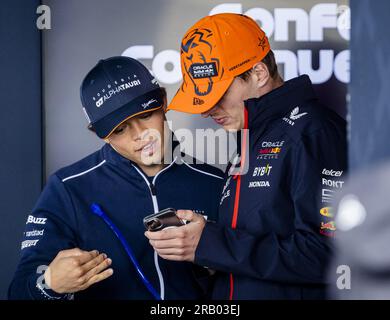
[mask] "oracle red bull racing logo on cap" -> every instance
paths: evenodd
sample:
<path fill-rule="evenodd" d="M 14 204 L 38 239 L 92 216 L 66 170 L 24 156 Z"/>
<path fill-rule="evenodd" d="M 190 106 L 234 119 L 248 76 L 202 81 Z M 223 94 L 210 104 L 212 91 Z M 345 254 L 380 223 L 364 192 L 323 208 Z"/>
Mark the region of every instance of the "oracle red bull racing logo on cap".
<path fill-rule="evenodd" d="M 192 64 L 190 67 L 190 72 L 192 76 L 194 79 L 201 78 L 214 77 L 218 75 L 215 62 L 210 62 L 212 63 L 202 63 L 204 64 L 198 63 Z"/>
<path fill-rule="evenodd" d="M 206 40 L 213 36 L 213 31 L 206 29 L 194 29 L 185 36 L 181 45 L 182 62 L 184 71 L 183 76 L 183 82 L 182 87 L 188 85 L 188 77 L 194 87 L 195 95 L 202 96 L 208 95 L 212 91 L 213 85 L 213 78 L 219 75 L 219 59 L 213 56 L 213 46 L 211 42 Z M 201 79 L 207 79 L 207 81 L 202 83 L 205 86 L 201 88 L 199 83 L 196 81 Z"/>

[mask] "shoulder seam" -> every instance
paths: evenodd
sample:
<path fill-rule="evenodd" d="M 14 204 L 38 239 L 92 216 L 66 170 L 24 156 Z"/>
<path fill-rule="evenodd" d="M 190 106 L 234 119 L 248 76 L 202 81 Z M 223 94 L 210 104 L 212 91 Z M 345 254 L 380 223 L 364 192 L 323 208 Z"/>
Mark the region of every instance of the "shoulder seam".
<path fill-rule="evenodd" d="M 198 169 L 197 169 L 193 167 L 189 164 L 183 160 L 181 161 L 188 167 L 193 170 L 201 173 L 207 175 L 211 176 L 215 178 L 222 179 L 223 181 L 223 177 L 218 176 L 208 172 Z"/>
<path fill-rule="evenodd" d="M 81 176 L 96 169 L 106 163 L 106 160 L 103 160 L 103 161 L 99 163 L 99 164 L 84 171 L 74 175 L 69 176 L 61 180 L 63 182 L 64 182 L 71 179 Z"/>

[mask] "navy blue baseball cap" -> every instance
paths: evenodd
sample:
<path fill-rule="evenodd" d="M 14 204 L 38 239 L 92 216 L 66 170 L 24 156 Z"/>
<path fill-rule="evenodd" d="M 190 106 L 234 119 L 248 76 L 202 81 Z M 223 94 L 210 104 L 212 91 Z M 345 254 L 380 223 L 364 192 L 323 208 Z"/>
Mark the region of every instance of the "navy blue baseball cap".
<path fill-rule="evenodd" d="M 138 61 L 129 57 L 119 56 L 99 61 L 95 67 L 86 75 L 81 85 L 80 92 L 82 105 L 89 124 L 100 138 L 107 138 L 120 124 L 134 116 L 162 108 L 164 104 L 164 92 L 160 87 L 157 81 L 151 74 L 147 68 Z"/>

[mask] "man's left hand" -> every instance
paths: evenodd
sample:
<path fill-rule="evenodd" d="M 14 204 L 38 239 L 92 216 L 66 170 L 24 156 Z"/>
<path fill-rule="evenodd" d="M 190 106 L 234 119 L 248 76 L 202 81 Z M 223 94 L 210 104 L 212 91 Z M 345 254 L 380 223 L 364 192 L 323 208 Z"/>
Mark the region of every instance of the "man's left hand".
<path fill-rule="evenodd" d="M 195 252 L 201 236 L 204 226 L 205 228 L 206 220 L 202 215 L 197 214 L 190 210 L 177 210 L 177 216 L 182 219 L 191 222 L 183 226 L 165 229 L 155 232 L 146 231 L 145 235 L 149 240 L 150 243 L 159 255 L 164 259 L 175 261 L 185 261 L 194 262 Z"/>

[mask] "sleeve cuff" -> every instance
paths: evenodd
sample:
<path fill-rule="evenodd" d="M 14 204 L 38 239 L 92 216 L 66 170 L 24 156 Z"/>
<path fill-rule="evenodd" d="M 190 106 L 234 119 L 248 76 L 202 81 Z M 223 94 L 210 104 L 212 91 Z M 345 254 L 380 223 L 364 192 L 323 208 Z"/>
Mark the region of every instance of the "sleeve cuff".
<path fill-rule="evenodd" d="M 39 275 L 32 278 L 30 284 L 30 290 L 32 293 L 33 297 L 37 300 L 73 300 L 74 295 L 72 294 L 60 294 L 52 290 L 45 284 L 44 280 L 40 279 L 41 275 Z"/>
<path fill-rule="evenodd" d="M 219 226 L 213 222 L 207 221 L 207 222 L 203 230 L 202 234 L 195 252 L 195 256 L 194 263 L 201 266 L 214 269 L 219 269 L 215 262 L 215 257 L 219 257 L 216 251 L 218 247 L 218 241 L 219 235 L 221 231 Z"/>

